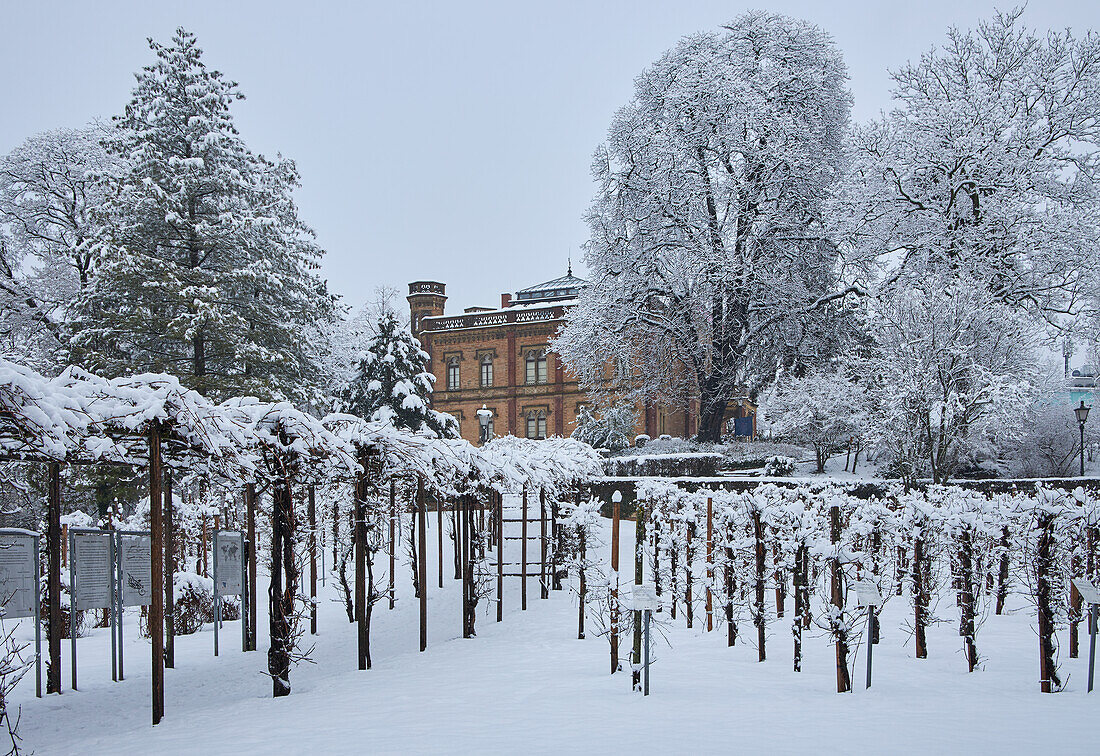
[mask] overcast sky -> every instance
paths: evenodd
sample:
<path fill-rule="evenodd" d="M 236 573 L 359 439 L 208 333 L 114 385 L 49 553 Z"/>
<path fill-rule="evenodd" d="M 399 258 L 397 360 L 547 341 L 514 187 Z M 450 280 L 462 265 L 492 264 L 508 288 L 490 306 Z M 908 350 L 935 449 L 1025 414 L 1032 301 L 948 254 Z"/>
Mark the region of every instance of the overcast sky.
<path fill-rule="evenodd" d="M 399 288 L 424 277 L 448 283 L 449 313 L 470 305 L 499 305 L 499 294 L 562 275 L 570 253 L 576 262 L 587 234 L 582 218 L 593 191 L 589 163 L 616 109 L 630 99 L 633 77 L 685 34 L 715 28 L 750 7 L 761 7 L 811 20 L 833 34 L 848 64 L 858 121 L 891 107 L 889 71 L 942 41 L 950 24 L 968 27 L 993 13 L 996 3 L 958 0 L 742 3 L 709 1 L 386 3 L 286 2 L 144 2 L 0 0 L 0 153 L 6 153 L 32 133 L 120 113 L 131 92 L 133 73 L 152 60 L 146 37 L 167 41 L 178 24 L 196 33 L 207 64 L 237 81 L 248 98 L 235 106 L 236 123 L 253 151 L 294 157 L 304 180 L 298 196 L 301 212 L 327 251 L 323 271 L 333 289 L 357 305 L 382 284 Z M 1100 1 L 1034 0 L 1024 17 L 1035 28 L 1100 29 Z"/>

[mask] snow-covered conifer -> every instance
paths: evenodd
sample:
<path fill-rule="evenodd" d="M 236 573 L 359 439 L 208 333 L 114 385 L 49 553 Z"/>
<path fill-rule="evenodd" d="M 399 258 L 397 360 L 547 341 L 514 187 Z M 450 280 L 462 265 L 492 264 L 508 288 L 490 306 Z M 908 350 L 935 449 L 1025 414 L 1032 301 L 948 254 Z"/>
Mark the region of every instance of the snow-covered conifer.
<path fill-rule="evenodd" d="M 402 327 L 395 313 L 390 309 L 384 309 L 379 315 L 374 334 L 360 356 L 356 370 L 344 394 L 343 405 L 345 411 L 371 421 L 378 421 L 416 432 L 429 432 L 441 438 L 456 438 L 458 434 L 457 424 L 453 416 L 430 409 L 430 399 L 435 378 L 428 368 L 429 356 L 407 329 Z"/>

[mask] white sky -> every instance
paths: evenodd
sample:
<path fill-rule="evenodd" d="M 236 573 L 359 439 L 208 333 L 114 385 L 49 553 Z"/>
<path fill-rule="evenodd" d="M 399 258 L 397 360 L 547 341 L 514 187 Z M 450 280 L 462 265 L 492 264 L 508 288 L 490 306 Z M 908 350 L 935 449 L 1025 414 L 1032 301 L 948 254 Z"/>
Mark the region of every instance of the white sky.
<path fill-rule="evenodd" d="M 151 60 L 145 37 L 167 41 L 178 24 L 196 33 L 207 64 L 239 82 L 248 99 L 234 107 L 237 125 L 253 151 L 294 157 L 304 180 L 297 201 L 328 253 L 322 270 L 332 288 L 354 305 L 370 297 L 378 285 L 395 286 L 405 295 L 407 282 L 424 277 L 448 283 L 449 313 L 473 305 L 498 306 L 500 294 L 561 275 L 588 235 L 582 217 L 592 195 L 589 161 L 615 110 L 630 98 L 634 76 L 685 34 L 715 28 L 749 7 L 763 7 L 814 21 L 835 36 L 849 68 L 858 121 L 890 107 L 888 71 L 943 40 L 948 25 L 970 26 L 993 13 L 994 3 L 961 0 L 749 3 L 708 1 L 523 2 L 260 2 L 50 2 L 46 0 L 0 0 L 0 153 L 6 153 L 32 133 L 61 126 L 76 126 L 120 111 L 129 97 L 134 72 Z M 1100 1 L 1033 0 L 1024 19 L 1035 28 L 1100 29 Z"/>

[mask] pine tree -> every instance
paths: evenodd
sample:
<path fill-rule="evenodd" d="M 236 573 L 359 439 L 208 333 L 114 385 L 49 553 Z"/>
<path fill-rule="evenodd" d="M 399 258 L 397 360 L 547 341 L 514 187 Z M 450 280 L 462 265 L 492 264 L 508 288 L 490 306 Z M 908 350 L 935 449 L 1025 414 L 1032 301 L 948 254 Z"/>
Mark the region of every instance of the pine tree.
<path fill-rule="evenodd" d="M 458 424 L 452 416 L 432 410 L 429 405 L 435 377 L 427 368 L 429 356 L 407 329 L 402 328 L 393 310 L 384 309 L 379 315 L 376 331 L 361 356 L 353 377 L 345 393 L 344 410 L 368 420 L 392 423 L 396 427 L 419 432 L 426 431 L 442 438 L 458 438 Z"/>
<path fill-rule="evenodd" d="M 96 245 L 98 275 L 82 295 L 74 356 L 90 368 L 110 375 L 143 370 L 176 373 L 188 386 L 216 397 L 245 393 L 274 398 L 311 399 L 318 373 L 307 335 L 334 311 L 334 301 L 315 272 L 322 251 L 312 242 L 313 232 L 299 219 L 291 193 L 300 181 L 293 162 L 280 157 L 273 162 L 249 151 L 233 124 L 230 106 L 243 97 L 236 84 L 203 64 L 195 36 L 179 28 L 169 45 L 148 41 L 157 59 L 138 74 L 132 97 L 104 145 L 123 160 L 124 169 L 106 178 L 109 195 Z"/>

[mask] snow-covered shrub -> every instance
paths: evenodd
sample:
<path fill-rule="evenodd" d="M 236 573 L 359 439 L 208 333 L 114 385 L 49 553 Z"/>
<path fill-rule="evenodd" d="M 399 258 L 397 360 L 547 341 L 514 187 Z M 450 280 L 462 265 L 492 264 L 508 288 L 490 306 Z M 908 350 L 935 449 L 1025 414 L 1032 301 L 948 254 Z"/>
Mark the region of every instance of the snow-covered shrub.
<path fill-rule="evenodd" d="M 660 434 L 658 440 L 663 441 L 671 441 L 673 437 L 669 434 Z"/>
<path fill-rule="evenodd" d="M 777 455 L 769 457 L 765 460 L 763 474 L 768 477 L 787 477 L 793 475 L 795 468 L 795 461 L 789 457 Z"/>
<path fill-rule="evenodd" d="M 635 448 L 642 448 L 646 446 L 651 440 L 650 436 L 646 434 L 640 434 L 635 436 L 634 443 Z"/>
<path fill-rule="evenodd" d="M 175 605 L 174 610 L 175 632 L 178 636 L 196 633 L 205 623 L 213 620 L 213 580 L 195 573 L 177 572 L 174 578 L 174 595 Z"/>

